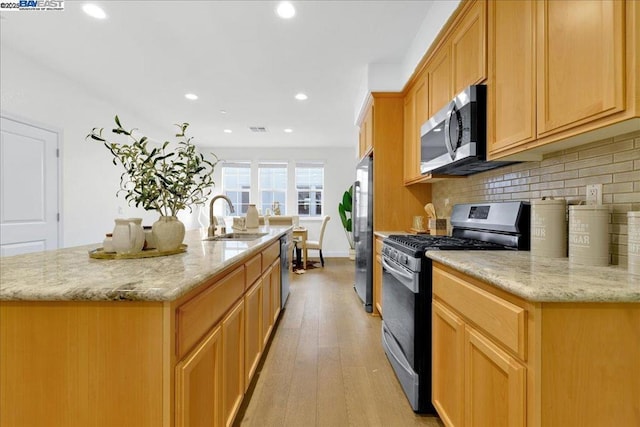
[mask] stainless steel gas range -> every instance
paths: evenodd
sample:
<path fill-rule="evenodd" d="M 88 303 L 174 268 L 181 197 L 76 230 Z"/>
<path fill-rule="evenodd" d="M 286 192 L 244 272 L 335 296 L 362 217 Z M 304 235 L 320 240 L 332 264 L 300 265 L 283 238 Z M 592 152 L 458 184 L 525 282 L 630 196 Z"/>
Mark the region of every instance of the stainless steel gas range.
<path fill-rule="evenodd" d="M 429 250 L 529 250 L 530 234 L 530 205 L 525 202 L 494 202 L 455 205 L 452 212 L 451 223 L 453 227 L 452 236 L 408 235 L 391 235 L 384 241 L 382 258 L 383 270 L 383 287 L 382 302 L 384 310 L 382 325 L 382 342 L 385 352 L 414 411 L 421 413 L 436 413 L 431 401 L 431 310 L 432 288 L 431 260 L 424 255 Z"/>

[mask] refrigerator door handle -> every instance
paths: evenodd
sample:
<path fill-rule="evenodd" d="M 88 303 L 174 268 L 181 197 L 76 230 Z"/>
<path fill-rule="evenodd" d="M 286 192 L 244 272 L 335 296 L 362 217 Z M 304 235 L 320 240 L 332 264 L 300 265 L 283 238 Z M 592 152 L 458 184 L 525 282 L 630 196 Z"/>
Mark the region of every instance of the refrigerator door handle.
<path fill-rule="evenodd" d="M 360 194 L 360 181 L 355 181 L 353 185 L 352 209 L 352 231 L 354 242 L 356 242 L 358 238 L 358 232 L 359 228 L 356 224 L 358 220 L 357 208 Z"/>

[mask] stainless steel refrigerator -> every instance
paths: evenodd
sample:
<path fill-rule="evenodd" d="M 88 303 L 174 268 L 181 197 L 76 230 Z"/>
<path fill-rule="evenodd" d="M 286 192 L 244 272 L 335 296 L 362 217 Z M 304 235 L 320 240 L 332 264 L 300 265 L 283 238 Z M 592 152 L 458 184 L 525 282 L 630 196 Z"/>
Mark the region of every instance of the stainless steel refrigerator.
<path fill-rule="evenodd" d="M 355 290 L 362 301 L 367 312 L 372 312 L 373 305 L 373 191 L 373 158 L 369 156 L 364 158 L 356 167 L 356 180 L 354 184 L 352 206 L 353 204 L 353 236 L 355 247 Z"/>

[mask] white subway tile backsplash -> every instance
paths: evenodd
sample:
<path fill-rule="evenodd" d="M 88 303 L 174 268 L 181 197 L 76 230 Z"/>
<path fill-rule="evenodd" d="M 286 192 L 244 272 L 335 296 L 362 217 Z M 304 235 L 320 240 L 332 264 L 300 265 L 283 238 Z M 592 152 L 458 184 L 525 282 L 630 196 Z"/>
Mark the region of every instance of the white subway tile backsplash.
<path fill-rule="evenodd" d="M 613 264 L 626 264 L 627 219 L 626 213 L 631 210 L 640 210 L 640 132 L 634 132 L 545 155 L 543 160 L 538 162 L 524 162 L 460 179 L 449 179 L 432 183 L 432 198 L 437 211 L 450 215 L 452 204 L 485 201 L 528 200 L 549 196 L 566 199 L 573 203 L 586 200 L 586 184 L 603 184 L 603 204 L 609 205 L 611 210 L 610 239 L 610 249 Z M 449 200 L 449 206 L 444 206 L 444 199 Z"/>

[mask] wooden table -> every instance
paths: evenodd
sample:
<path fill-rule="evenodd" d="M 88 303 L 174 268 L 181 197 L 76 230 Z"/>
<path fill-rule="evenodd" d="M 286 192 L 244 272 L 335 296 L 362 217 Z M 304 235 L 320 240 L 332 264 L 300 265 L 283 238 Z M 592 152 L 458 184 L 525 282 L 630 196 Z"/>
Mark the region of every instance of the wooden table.
<path fill-rule="evenodd" d="M 307 257 L 307 250 L 306 243 L 308 235 L 308 231 L 306 227 L 293 228 L 293 236 L 297 243 L 301 245 L 300 249 L 302 250 L 302 263 L 303 269 L 306 269 Z"/>

